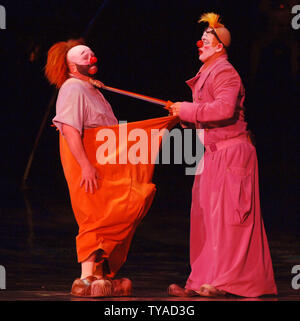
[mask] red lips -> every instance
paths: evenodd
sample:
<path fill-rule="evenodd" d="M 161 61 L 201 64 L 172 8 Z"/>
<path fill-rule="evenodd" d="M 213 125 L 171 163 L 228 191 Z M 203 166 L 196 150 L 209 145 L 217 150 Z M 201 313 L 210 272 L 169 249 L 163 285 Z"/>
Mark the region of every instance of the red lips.
<path fill-rule="evenodd" d="M 97 66 L 93 65 L 95 66 L 90 67 L 88 71 L 88 73 L 92 75 L 96 74 L 98 70 Z"/>

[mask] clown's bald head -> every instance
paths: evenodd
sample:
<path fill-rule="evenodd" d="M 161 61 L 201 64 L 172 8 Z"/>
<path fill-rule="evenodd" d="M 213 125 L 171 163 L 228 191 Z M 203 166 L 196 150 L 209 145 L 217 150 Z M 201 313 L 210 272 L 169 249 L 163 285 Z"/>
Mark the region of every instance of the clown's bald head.
<path fill-rule="evenodd" d="M 212 13 L 206 13 L 202 15 L 198 21 L 199 23 L 204 22 L 208 23 L 209 25 L 206 31 L 212 33 L 220 43 L 222 43 L 225 49 L 229 47 L 231 42 L 231 36 L 229 30 L 221 23 L 220 22 L 220 17 L 218 14 Z"/>
<path fill-rule="evenodd" d="M 205 29 L 201 38 L 197 43 L 198 50 L 199 54 L 199 59 L 207 65 L 213 61 L 220 56 L 226 53 L 227 48 L 230 46 L 231 38 L 229 30 L 222 24 L 220 23 L 219 19 L 219 15 L 212 13 L 207 13 L 202 15 L 198 22 L 206 22 L 210 25 Z"/>
<path fill-rule="evenodd" d="M 219 38 L 225 47 L 226 48 L 228 48 L 230 46 L 231 42 L 231 35 L 228 29 L 224 27 L 219 27 L 221 28 L 216 28 L 215 30 Z"/>

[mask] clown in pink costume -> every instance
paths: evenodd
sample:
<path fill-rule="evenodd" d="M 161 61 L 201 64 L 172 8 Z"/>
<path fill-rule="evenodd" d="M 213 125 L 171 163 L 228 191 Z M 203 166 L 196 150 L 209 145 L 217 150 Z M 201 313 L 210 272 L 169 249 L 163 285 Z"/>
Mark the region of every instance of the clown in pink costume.
<path fill-rule="evenodd" d="M 171 106 L 172 114 L 179 116 L 183 127 L 195 126 L 200 129 L 204 129 L 204 168 L 201 174 L 195 176 L 192 195 L 190 238 L 190 257 L 191 271 L 184 289 L 175 284 L 170 285 L 168 291 L 170 295 L 179 296 L 190 296 L 194 295 L 209 296 L 225 295 L 227 293 L 247 297 L 256 297 L 269 294 L 277 294 L 271 258 L 263 221 L 261 215 L 259 193 L 258 167 L 256 151 L 248 137 L 247 124 L 244 118 L 244 105 L 245 93 L 243 85 L 237 72 L 227 59 L 227 49 L 231 41 L 230 32 L 219 21 L 219 16 L 213 13 L 203 14 L 199 21 L 209 22 L 209 26 L 198 43 L 199 57 L 203 64 L 196 76 L 187 82 L 192 91 L 193 97 L 193 102 L 177 102 Z"/>

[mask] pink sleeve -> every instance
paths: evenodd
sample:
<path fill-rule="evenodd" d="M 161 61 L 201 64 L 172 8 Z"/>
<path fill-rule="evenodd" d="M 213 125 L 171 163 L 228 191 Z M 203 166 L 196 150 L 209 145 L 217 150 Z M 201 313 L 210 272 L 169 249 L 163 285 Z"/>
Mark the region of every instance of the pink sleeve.
<path fill-rule="evenodd" d="M 214 77 L 212 85 L 215 98 L 212 102 L 203 102 L 197 103 L 183 102 L 181 106 L 179 117 L 183 121 L 194 123 L 199 122 L 203 122 L 218 121 L 232 118 L 234 114 L 241 83 L 240 78 L 234 70 L 230 69 L 223 70 L 216 73 Z"/>
<path fill-rule="evenodd" d="M 56 105 L 56 115 L 53 119 L 53 122 L 58 129 L 59 129 L 62 135 L 62 124 L 66 124 L 71 126 L 78 130 L 81 136 L 82 136 L 83 127 L 85 118 L 85 98 L 80 85 L 76 84 L 72 84 L 64 86 L 60 89 Z"/>

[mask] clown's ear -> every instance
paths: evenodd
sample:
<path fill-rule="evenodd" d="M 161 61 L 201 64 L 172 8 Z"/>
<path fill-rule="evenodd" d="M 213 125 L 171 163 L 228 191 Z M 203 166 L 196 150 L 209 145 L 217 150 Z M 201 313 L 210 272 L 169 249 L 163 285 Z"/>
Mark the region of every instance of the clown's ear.
<path fill-rule="evenodd" d="M 220 16 L 218 14 L 212 13 L 206 13 L 202 15 L 198 21 L 198 23 L 205 22 L 207 22 L 209 25 L 209 27 L 215 29 L 215 28 L 224 27 L 224 25 L 220 23 Z"/>

